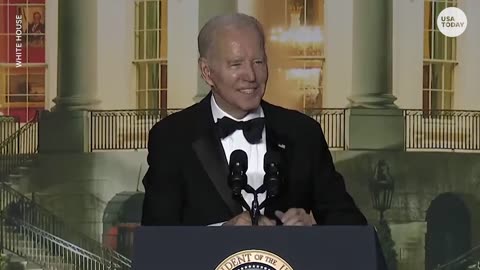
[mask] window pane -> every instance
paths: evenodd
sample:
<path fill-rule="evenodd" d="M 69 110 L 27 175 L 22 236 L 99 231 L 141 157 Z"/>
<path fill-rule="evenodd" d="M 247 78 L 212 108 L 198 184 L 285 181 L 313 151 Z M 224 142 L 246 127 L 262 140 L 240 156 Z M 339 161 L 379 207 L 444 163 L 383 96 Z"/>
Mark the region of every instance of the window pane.
<path fill-rule="evenodd" d="M 39 102 L 43 103 L 44 101 L 45 89 L 45 68 L 29 68 L 28 73 L 28 82 L 30 86 L 29 89 L 29 93 L 28 91 L 29 99 L 28 97 L 29 102 Z"/>
<path fill-rule="evenodd" d="M 158 28 L 159 28 L 158 16 L 157 12 L 158 8 L 157 6 L 159 3 L 155 1 L 151 1 L 147 2 L 147 24 L 146 29 L 149 30 L 155 30 Z"/>
<path fill-rule="evenodd" d="M 432 29 L 432 15 L 431 17 L 432 9 L 431 11 L 432 6 L 432 2 L 430 2 L 426 1 L 425 3 L 424 1 L 424 29 L 428 30 Z"/>
<path fill-rule="evenodd" d="M 444 99 L 445 99 L 444 102 L 444 108 L 442 109 L 453 109 L 453 92 L 445 92 Z"/>
<path fill-rule="evenodd" d="M 442 92 L 438 91 L 432 91 L 431 94 L 431 98 L 432 100 L 431 107 L 432 105 L 431 109 L 442 109 Z"/>
<path fill-rule="evenodd" d="M 158 38 L 158 43 L 157 50 L 159 59 L 160 58 L 166 59 L 167 57 L 166 50 L 162 47 L 165 46 L 166 48 L 167 42 L 164 38 L 165 36 L 162 31 L 158 31 L 159 39 Z"/>
<path fill-rule="evenodd" d="M 425 89 L 429 89 L 430 87 L 430 71 L 431 65 L 429 64 L 427 64 L 423 66 L 423 88 Z"/>
<path fill-rule="evenodd" d="M 151 64 L 148 64 L 148 89 L 159 89 L 159 64 L 155 63 Z"/>
<path fill-rule="evenodd" d="M 163 29 L 164 26 L 162 20 L 163 20 L 162 15 L 162 4 L 166 4 L 161 2 L 166 2 L 164 1 L 160 1 L 157 6 L 158 8 L 158 24 L 157 28 Z"/>
<path fill-rule="evenodd" d="M 27 82 L 27 76 L 25 68 L 9 68 L 8 85 L 8 95 L 11 97 L 8 99 L 12 102 L 27 102 L 27 94 L 30 87 Z"/>
<path fill-rule="evenodd" d="M 138 24 L 137 29 L 140 30 L 144 30 L 145 28 L 145 3 L 143 2 L 139 2 L 138 5 Z"/>
<path fill-rule="evenodd" d="M 161 25 L 161 31 L 159 32 L 160 38 L 160 42 L 159 47 L 160 57 L 163 59 L 167 59 L 167 50 L 168 36 L 167 25 L 168 21 L 167 14 L 167 1 L 162 1 L 160 6 L 159 4 L 159 10 L 161 17 L 160 23 Z"/>
<path fill-rule="evenodd" d="M 431 52 L 431 45 L 432 45 L 431 41 L 432 41 L 431 37 L 432 31 L 430 31 L 426 30 L 425 32 L 424 30 L 424 58 L 429 59 L 432 57 Z"/>
<path fill-rule="evenodd" d="M 146 107 L 146 92 L 144 91 L 141 91 L 137 92 L 137 108 L 140 109 L 145 109 Z"/>
<path fill-rule="evenodd" d="M 453 38 L 447 37 L 447 59 L 450 60 L 456 60 L 456 38 Z"/>
<path fill-rule="evenodd" d="M 9 36 L 0 34 L 0 62 L 4 63 L 8 62 L 8 52 L 9 50 L 7 49 L 8 45 L 8 37 Z"/>
<path fill-rule="evenodd" d="M 161 105 L 160 103 L 160 108 L 165 109 L 167 109 L 167 90 L 161 90 L 160 93 L 161 96 L 160 97 Z"/>
<path fill-rule="evenodd" d="M 28 98 L 29 107 L 44 107 L 45 96 L 42 94 L 35 94 L 33 95 L 29 95 Z"/>
<path fill-rule="evenodd" d="M 445 77 L 444 79 L 445 85 L 444 89 L 449 90 L 453 90 L 453 84 L 454 68 L 454 64 L 444 64 L 445 70 Z"/>
<path fill-rule="evenodd" d="M 438 90 L 443 88 L 442 81 L 442 64 L 432 64 L 432 89 L 436 89 Z"/>
<path fill-rule="evenodd" d="M 148 91 L 148 109 L 158 109 L 159 107 L 159 91 Z"/>
<path fill-rule="evenodd" d="M 307 0 L 306 6 L 307 16 L 307 25 L 322 25 L 324 24 L 324 20 L 323 16 L 324 12 L 324 1 L 322 0 Z"/>
<path fill-rule="evenodd" d="M 145 51 L 145 32 L 143 31 L 139 31 L 141 32 L 137 32 L 137 43 L 136 41 L 137 47 L 137 54 L 136 58 L 140 60 L 144 59 Z"/>
<path fill-rule="evenodd" d="M 446 8 L 446 3 L 442 1 L 443 2 L 438 2 L 438 1 L 434 3 L 435 7 L 435 14 L 434 19 L 435 17 L 434 29 L 437 30 L 438 30 L 438 27 L 436 23 L 436 19 L 442 10 Z"/>
<path fill-rule="evenodd" d="M 430 103 L 430 91 L 423 91 L 423 100 L 422 105 L 424 110 L 429 110 L 431 108 Z"/>
<path fill-rule="evenodd" d="M 146 58 L 149 59 L 154 59 L 158 58 L 158 51 L 159 51 L 157 39 L 159 34 L 160 33 L 156 30 L 149 30 L 151 31 L 147 31 L 147 35 L 146 46 L 147 49 L 146 54 Z"/>
<path fill-rule="evenodd" d="M 147 78 L 146 73 L 146 65 L 144 64 L 137 64 L 137 89 L 140 90 L 145 90 L 146 88 L 146 82 Z"/>
<path fill-rule="evenodd" d="M 161 65 L 161 89 L 167 89 L 167 65 Z"/>
<path fill-rule="evenodd" d="M 442 60 L 445 59 L 445 36 L 441 33 L 439 31 L 435 31 L 434 36 L 434 59 L 438 59 Z"/>

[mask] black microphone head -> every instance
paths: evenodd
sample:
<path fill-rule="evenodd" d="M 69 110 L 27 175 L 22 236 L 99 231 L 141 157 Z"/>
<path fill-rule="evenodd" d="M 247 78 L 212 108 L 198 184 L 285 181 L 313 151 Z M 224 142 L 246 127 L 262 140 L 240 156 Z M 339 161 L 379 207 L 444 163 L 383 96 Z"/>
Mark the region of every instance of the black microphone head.
<path fill-rule="evenodd" d="M 267 194 L 267 198 L 272 198 L 278 196 L 280 192 L 282 184 L 282 178 L 280 170 L 281 158 L 280 153 L 272 151 L 265 153 L 264 160 L 264 169 L 265 173 L 264 180 L 264 184 L 266 188 Z"/>
<path fill-rule="evenodd" d="M 242 150 L 236 150 L 231 153 L 230 157 L 230 161 L 229 168 L 230 170 L 228 178 L 228 184 L 232 190 L 234 196 L 241 196 L 241 192 L 247 185 L 247 179 L 246 172 L 248 168 L 248 161 L 247 154 Z"/>
<path fill-rule="evenodd" d="M 230 156 L 230 161 L 229 166 L 231 170 L 234 167 L 239 167 L 244 171 L 246 172 L 248 169 L 248 159 L 247 155 L 244 150 L 237 149 L 232 152 Z"/>
<path fill-rule="evenodd" d="M 274 165 L 278 170 L 278 168 L 281 162 L 281 157 L 279 152 L 273 151 L 268 151 L 264 156 L 264 171 L 267 172 L 271 169 L 272 165 L 273 163 Z"/>

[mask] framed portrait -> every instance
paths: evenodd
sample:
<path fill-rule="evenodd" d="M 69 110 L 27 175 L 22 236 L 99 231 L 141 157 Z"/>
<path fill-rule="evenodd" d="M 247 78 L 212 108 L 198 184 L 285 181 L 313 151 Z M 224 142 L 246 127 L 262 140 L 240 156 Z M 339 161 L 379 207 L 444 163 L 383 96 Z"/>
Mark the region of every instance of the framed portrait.
<path fill-rule="evenodd" d="M 24 32 L 27 36 L 27 43 L 29 47 L 45 47 L 45 6 L 28 6 L 25 13 L 24 20 L 26 19 L 26 23 L 24 23 Z"/>
<path fill-rule="evenodd" d="M 18 5 L 16 8 L 16 14 L 22 16 L 23 36 L 24 44 L 28 45 L 28 47 L 39 48 L 43 48 L 45 45 L 45 5 Z"/>

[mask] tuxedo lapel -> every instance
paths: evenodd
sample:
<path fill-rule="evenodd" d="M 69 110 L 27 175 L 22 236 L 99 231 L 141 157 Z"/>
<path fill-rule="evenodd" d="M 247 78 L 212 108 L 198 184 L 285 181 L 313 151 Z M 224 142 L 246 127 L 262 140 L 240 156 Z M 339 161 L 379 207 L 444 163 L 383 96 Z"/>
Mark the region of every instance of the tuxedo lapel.
<path fill-rule="evenodd" d="M 241 213 L 242 209 L 239 203 L 232 197 L 232 191 L 228 185 L 227 179 L 229 174 L 228 167 L 228 163 L 220 140 L 215 131 L 213 118 L 210 106 L 210 99 L 211 93 L 200 102 L 200 106 L 199 119 L 196 124 L 199 131 L 199 135 L 192 145 L 193 149 L 217 191 L 232 213 L 234 215 Z"/>
<path fill-rule="evenodd" d="M 281 194 L 277 198 L 270 200 L 265 209 L 265 215 L 273 219 L 275 210 L 280 210 L 285 211 L 286 205 L 286 192 L 284 192 L 287 188 L 286 178 L 289 173 L 290 168 L 289 167 L 289 154 L 291 149 L 291 145 L 289 141 L 282 135 L 280 123 L 281 123 L 275 114 L 271 110 L 271 105 L 265 102 L 262 103 L 262 108 L 264 112 L 266 121 L 266 136 L 267 152 L 275 152 L 279 153 L 281 160 L 280 168 L 281 174 L 284 180 L 281 189 Z"/>

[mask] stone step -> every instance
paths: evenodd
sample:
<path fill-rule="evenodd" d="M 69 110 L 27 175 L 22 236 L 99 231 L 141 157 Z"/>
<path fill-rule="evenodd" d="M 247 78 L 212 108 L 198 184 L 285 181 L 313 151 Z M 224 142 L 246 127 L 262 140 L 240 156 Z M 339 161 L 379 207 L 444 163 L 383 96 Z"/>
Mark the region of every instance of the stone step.
<path fill-rule="evenodd" d="M 48 268 L 50 269 L 63 270 L 75 270 L 75 265 L 71 264 L 61 263 L 51 263 L 53 264 L 48 264 Z"/>
<path fill-rule="evenodd" d="M 31 258 L 27 255 L 25 258 L 14 254 L 14 256 L 10 261 L 8 269 L 41 270 L 47 269 L 70 270 L 75 270 L 75 266 L 72 262 L 67 263 L 62 261 L 60 257 L 50 256 L 52 260 L 48 261 L 47 257 L 43 257 L 39 258 L 35 256 Z M 39 265 L 44 265 L 47 267 L 45 268 Z"/>

